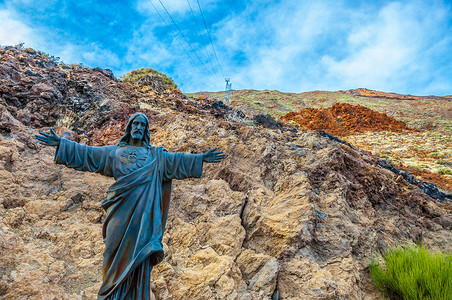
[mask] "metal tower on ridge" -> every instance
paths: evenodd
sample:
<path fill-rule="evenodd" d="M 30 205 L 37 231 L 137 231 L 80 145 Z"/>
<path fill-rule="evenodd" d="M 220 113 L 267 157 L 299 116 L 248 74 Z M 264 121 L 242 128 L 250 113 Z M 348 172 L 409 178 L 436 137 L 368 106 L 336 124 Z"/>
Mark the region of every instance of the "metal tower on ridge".
<path fill-rule="evenodd" d="M 232 83 L 230 82 L 230 78 L 225 78 L 226 84 L 224 100 L 224 102 L 229 103 L 231 100 L 231 91 Z"/>

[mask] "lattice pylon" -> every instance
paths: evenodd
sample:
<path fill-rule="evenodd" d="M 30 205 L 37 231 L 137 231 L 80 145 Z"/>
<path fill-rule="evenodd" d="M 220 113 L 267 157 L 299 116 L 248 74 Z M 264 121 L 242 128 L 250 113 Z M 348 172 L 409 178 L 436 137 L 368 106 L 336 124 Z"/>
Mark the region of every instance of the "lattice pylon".
<path fill-rule="evenodd" d="M 230 78 L 225 78 L 226 85 L 224 98 L 224 102 L 227 103 L 231 102 L 231 91 L 232 83 L 230 82 Z"/>

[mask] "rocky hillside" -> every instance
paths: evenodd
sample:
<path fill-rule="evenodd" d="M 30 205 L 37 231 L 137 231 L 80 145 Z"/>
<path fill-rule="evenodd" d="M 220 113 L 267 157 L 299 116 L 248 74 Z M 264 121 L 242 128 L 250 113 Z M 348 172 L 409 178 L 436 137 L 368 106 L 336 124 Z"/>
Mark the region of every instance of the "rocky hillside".
<path fill-rule="evenodd" d="M 421 96 L 404 95 L 375 91 L 361 88 L 353 90 L 332 92 L 324 91 L 318 91 L 298 93 L 286 93 L 266 90 L 262 91 L 244 90 L 233 91 L 231 105 L 239 108 L 250 115 L 265 114 L 271 114 L 275 119 L 291 120 L 302 129 L 319 129 L 342 138 L 358 148 L 408 171 L 425 180 L 433 181 L 446 192 L 452 192 L 452 97 Z M 213 93 L 201 92 L 188 96 L 215 99 L 222 99 L 224 93 L 220 92 Z"/>
<path fill-rule="evenodd" d="M 443 133 L 452 134 L 452 96 L 449 95 L 440 97 L 434 96 L 421 96 L 403 95 L 370 90 L 369 89 L 359 88 L 359 89 L 331 92 L 333 91 L 317 91 L 297 93 L 286 93 L 273 90 L 232 90 L 231 105 L 239 108 L 251 115 L 260 114 L 269 114 L 277 119 L 289 112 L 296 111 L 306 108 L 312 108 L 319 109 L 329 107 L 337 103 L 345 103 L 353 105 L 361 105 L 381 113 L 385 113 L 406 123 L 409 127 L 413 127 L 422 130 L 430 130 L 434 129 Z M 199 92 L 197 93 L 190 93 L 186 96 L 197 97 L 204 97 L 219 100 L 223 100 L 224 96 L 224 92 Z"/>
<path fill-rule="evenodd" d="M 54 149 L 39 145 L 33 135 L 53 127 L 67 138 L 93 145 L 115 144 L 122 133 L 128 115 L 137 111 L 145 112 L 151 121 L 151 144 L 165 146 L 168 150 L 198 153 L 217 146 L 228 154 L 222 164 L 206 165 L 203 178 L 175 182 L 166 233 L 164 238 L 165 258 L 152 272 L 152 287 L 157 299 L 378 299 L 382 296 L 371 284 L 367 268 L 370 256 L 392 245 L 421 241 L 430 248 L 444 251 L 452 249 L 452 208 L 449 200 L 432 197 L 401 175 L 382 167 L 379 160 L 332 136 L 313 131 L 303 131 L 277 124 L 271 128 L 249 125 L 253 117 L 241 110 L 214 101 L 190 99 L 176 91 L 155 89 L 155 85 L 134 85 L 118 81 L 106 70 L 63 65 L 36 51 L 9 47 L 0 50 L 0 299 L 95 299 L 100 284 L 103 246 L 101 230 L 105 213 L 99 206 L 112 179 L 96 174 L 84 173 L 53 164 Z"/>

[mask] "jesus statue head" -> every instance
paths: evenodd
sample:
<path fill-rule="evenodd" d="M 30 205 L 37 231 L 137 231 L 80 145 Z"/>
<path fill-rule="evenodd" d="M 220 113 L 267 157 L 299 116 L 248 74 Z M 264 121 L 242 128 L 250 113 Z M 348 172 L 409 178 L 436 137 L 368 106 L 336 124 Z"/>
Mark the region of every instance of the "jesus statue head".
<path fill-rule="evenodd" d="M 119 140 L 118 146 L 123 147 L 128 145 L 132 146 L 147 147 L 147 148 L 151 147 L 150 138 L 149 125 L 149 121 L 146 115 L 142 113 L 135 113 L 130 117 L 123 136 Z"/>

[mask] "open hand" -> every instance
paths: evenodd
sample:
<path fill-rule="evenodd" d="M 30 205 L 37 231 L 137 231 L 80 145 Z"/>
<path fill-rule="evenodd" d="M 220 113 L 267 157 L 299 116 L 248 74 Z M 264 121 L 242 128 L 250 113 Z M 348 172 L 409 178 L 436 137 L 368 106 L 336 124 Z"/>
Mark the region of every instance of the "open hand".
<path fill-rule="evenodd" d="M 205 162 L 212 163 L 216 163 L 221 161 L 225 156 L 224 152 L 213 152 L 218 149 L 216 148 L 209 150 L 203 154 L 203 161 Z"/>
<path fill-rule="evenodd" d="M 35 135 L 36 138 L 41 144 L 51 146 L 59 146 L 60 142 L 60 137 L 56 134 L 52 128 L 50 129 L 51 133 L 52 134 L 42 133 L 44 132 L 39 132 L 39 135 Z"/>

